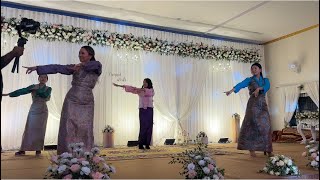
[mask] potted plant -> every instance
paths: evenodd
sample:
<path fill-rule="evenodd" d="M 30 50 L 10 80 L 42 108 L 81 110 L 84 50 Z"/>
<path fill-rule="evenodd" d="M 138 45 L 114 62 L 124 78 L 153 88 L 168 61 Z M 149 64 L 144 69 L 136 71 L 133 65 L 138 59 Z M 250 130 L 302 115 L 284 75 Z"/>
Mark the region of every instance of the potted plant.
<path fill-rule="evenodd" d="M 103 147 L 106 148 L 113 148 L 114 146 L 114 129 L 109 125 L 108 125 L 104 128 L 103 133 Z"/>

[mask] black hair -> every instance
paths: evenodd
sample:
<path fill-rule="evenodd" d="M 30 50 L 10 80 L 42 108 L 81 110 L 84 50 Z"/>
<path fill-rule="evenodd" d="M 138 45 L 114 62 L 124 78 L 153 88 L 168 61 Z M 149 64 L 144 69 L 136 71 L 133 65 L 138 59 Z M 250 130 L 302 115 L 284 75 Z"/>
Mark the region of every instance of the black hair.
<path fill-rule="evenodd" d="M 42 74 L 46 76 L 46 77 L 48 81 L 48 75 L 46 74 Z M 38 78 L 39 80 L 40 76 L 41 76 L 43 75 L 39 75 Z"/>
<path fill-rule="evenodd" d="M 153 86 L 152 81 L 148 78 L 143 79 L 147 82 L 148 86 L 147 88 L 149 89 L 153 88 Z M 143 86 L 142 87 L 143 89 Z"/>
<path fill-rule="evenodd" d="M 82 46 L 81 48 L 87 49 L 85 50 L 89 53 L 88 54 L 92 56 L 90 60 L 91 61 L 96 61 L 95 57 L 95 53 L 94 49 L 90 46 Z"/>
<path fill-rule="evenodd" d="M 262 68 L 261 64 L 257 63 L 255 63 L 251 65 L 251 69 L 253 66 L 256 66 L 260 69 L 262 70 Z M 263 79 L 263 75 L 261 70 L 260 75 Z"/>

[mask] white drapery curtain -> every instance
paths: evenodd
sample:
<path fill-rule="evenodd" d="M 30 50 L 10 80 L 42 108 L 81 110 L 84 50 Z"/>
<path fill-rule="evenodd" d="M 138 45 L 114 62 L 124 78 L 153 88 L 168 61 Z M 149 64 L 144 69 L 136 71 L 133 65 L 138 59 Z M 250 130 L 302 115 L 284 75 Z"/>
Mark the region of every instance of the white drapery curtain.
<path fill-rule="evenodd" d="M 284 102 L 284 118 L 285 124 L 287 127 L 297 107 L 298 101 L 298 99 L 300 95 L 301 90 L 300 89 L 297 84 L 292 86 L 282 87 L 282 98 Z"/>
<path fill-rule="evenodd" d="M 204 131 L 208 134 L 209 140 L 215 142 L 221 137 L 230 137 L 231 116 L 235 113 L 244 114 L 239 95 L 227 97 L 222 93 L 235 85 L 233 72 L 240 74 L 244 79 L 250 72 L 250 65 L 241 63 L 238 67 L 223 71 L 214 71 L 212 67 L 217 66 L 219 62 L 189 58 L 183 58 L 175 56 L 164 56 L 154 53 L 113 49 L 108 47 L 93 46 L 96 53 L 96 59 L 102 63 L 103 67 L 102 73 L 94 90 L 95 104 L 94 127 L 95 145 L 102 145 L 102 130 L 107 124 L 115 128 L 115 145 L 126 145 L 128 140 L 137 140 L 139 131 L 138 96 L 124 92 L 123 90 L 112 86 L 112 82 L 140 87 L 144 78 L 150 78 L 154 84 L 155 93 L 154 102 L 155 106 L 153 138 L 153 144 L 158 145 L 162 144 L 166 138 L 176 138 L 181 128 L 187 131 L 192 139 L 200 131 Z M 34 19 L 41 22 L 56 23 L 75 26 L 90 29 L 107 29 L 112 32 L 131 33 L 137 36 L 146 36 L 173 41 L 186 41 L 201 42 L 218 46 L 232 46 L 239 49 L 250 48 L 259 48 L 263 53 L 263 47 L 259 46 L 208 39 L 146 29 L 93 21 L 59 15 L 2 7 L 2 14 L 8 18 L 21 16 Z M 72 44 L 64 42 L 50 42 L 30 38 L 25 47 L 25 52 L 20 61 L 20 66 L 28 66 L 51 64 L 63 64 L 78 63 L 78 51 L 83 44 Z M 14 98 L 4 97 L 1 106 L 1 132 L 2 148 L 7 149 L 16 149 L 20 147 L 23 132 L 31 102 L 31 95 Z M 49 115 L 45 140 L 45 144 L 56 144 L 61 110 L 64 98 L 71 85 L 72 76 L 56 74 L 57 75 L 49 75 L 48 85 L 53 88 L 51 99 L 48 103 Z M 19 74 L 12 74 L 11 72 L 12 63 L 2 70 L 4 81 L 4 94 L 38 82 L 36 73 L 26 75 L 21 67 Z M 9 52 L 17 42 L 17 38 L 2 34 L 1 55 Z"/>
<path fill-rule="evenodd" d="M 304 85 L 304 89 L 313 101 L 317 106 L 319 109 L 319 81 L 314 81 L 316 82 L 312 82 L 306 83 Z"/>

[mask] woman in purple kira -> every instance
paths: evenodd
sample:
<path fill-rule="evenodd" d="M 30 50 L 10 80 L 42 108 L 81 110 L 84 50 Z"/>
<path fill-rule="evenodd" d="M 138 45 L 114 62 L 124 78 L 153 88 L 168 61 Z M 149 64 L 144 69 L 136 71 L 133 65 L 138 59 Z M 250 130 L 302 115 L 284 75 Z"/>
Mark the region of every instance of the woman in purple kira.
<path fill-rule="evenodd" d="M 67 75 L 73 75 L 72 86 L 65 98 L 62 109 L 60 123 L 58 138 L 57 155 L 61 154 L 69 151 L 68 144 L 73 143 L 84 142 L 85 151 L 91 150 L 94 144 L 93 128 L 94 112 L 94 98 L 92 90 L 94 88 L 99 76 L 101 75 L 102 70 L 102 66 L 100 62 L 95 60 L 95 53 L 93 48 L 89 46 L 83 46 L 79 52 L 79 58 L 80 62 L 79 64 L 61 65 L 55 64 L 30 67 L 23 67 L 27 69 L 26 73 L 30 74 L 32 71 L 37 71 L 38 75 L 47 74 L 54 74 L 59 73 Z"/>

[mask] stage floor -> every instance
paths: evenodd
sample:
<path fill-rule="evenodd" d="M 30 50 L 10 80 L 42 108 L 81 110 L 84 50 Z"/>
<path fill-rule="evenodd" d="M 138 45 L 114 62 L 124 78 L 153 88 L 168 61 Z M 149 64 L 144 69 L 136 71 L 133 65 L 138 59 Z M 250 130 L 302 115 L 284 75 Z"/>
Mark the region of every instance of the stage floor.
<path fill-rule="evenodd" d="M 103 149 L 101 154 L 105 154 L 109 160 L 107 161 L 116 167 L 116 173 L 110 177 L 113 179 L 179 179 L 184 178 L 178 174 L 181 170 L 181 164 L 167 164 L 171 160 L 170 155 L 177 153 L 191 147 L 169 146 L 161 146 L 157 147 L 151 147 L 152 151 L 143 151 L 136 148 L 128 147 L 120 147 L 109 149 Z M 236 150 L 236 144 L 209 144 L 209 149 L 217 163 L 218 167 L 225 169 L 225 178 L 230 179 L 275 179 L 279 177 L 258 173 L 259 169 L 262 169 L 266 161 L 267 157 L 258 152 L 256 158 L 251 158 L 247 151 L 240 151 Z M 42 155 L 38 157 L 34 156 L 34 152 L 27 152 L 26 156 L 18 157 L 14 156 L 14 151 L 8 151 L 1 154 L 1 179 L 42 179 L 45 172 L 50 163 L 49 159 L 51 155 L 55 154 L 55 151 L 43 151 Z M 306 158 L 301 156 L 302 152 L 306 149 L 304 145 L 289 143 L 274 143 L 273 145 L 275 154 L 283 154 L 292 157 L 295 161 L 303 175 L 309 175 L 313 174 L 319 177 L 319 172 L 310 168 L 305 166 L 308 162 Z"/>

